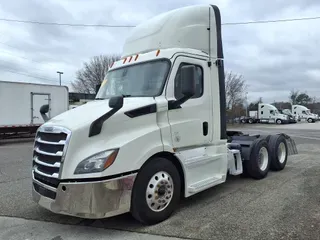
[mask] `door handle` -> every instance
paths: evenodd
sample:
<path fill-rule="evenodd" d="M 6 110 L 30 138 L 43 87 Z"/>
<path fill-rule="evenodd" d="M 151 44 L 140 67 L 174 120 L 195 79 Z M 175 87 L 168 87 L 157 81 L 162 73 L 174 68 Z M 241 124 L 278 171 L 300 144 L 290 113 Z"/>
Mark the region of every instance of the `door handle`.
<path fill-rule="evenodd" d="M 202 126 L 203 124 L 203 135 L 206 136 L 207 136 L 208 132 L 208 122 L 203 122 Z"/>

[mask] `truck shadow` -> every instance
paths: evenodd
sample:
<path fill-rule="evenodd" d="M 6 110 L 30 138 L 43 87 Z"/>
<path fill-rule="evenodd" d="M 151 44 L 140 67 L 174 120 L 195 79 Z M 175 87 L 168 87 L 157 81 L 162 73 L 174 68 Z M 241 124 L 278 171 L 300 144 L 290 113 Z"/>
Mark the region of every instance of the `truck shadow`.
<path fill-rule="evenodd" d="M 170 218 L 163 222 L 156 225 L 151 226 L 147 226 L 143 225 L 137 221 L 132 217 L 130 213 L 124 214 L 106 219 L 98 220 L 88 220 L 84 219 L 78 224 L 80 225 L 98 227 L 105 228 L 122 230 L 143 232 L 148 229 L 153 228 L 160 225 L 166 225 L 166 223 L 171 221 L 171 218 L 179 218 L 183 219 L 182 222 L 187 221 L 182 215 L 189 214 L 189 212 L 196 211 L 197 208 L 208 207 L 208 205 L 213 204 L 220 201 L 225 197 L 237 191 L 239 191 L 241 186 L 245 186 L 255 181 L 255 180 L 242 176 L 228 176 L 228 180 L 224 184 L 218 185 L 214 187 L 194 195 L 188 198 L 182 198 L 181 201 L 176 210 Z"/>

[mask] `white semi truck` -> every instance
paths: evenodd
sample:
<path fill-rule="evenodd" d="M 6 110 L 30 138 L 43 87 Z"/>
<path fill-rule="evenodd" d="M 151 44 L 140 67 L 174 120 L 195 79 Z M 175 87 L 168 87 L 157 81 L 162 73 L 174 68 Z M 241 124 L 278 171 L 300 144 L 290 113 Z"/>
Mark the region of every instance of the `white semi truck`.
<path fill-rule="evenodd" d="M 0 139 L 3 138 L 22 133 L 35 133 L 39 126 L 44 123 L 44 121 L 39 111 L 41 106 L 45 104 L 49 105 L 48 117 L 52 118 L 68 110 L 69 102 L 69 92 L 67 87 L 54 85 L 17 82 L 0 81 Z"/>
<path fill-rule="evenodd" d="M 262 179 L 266 177 L 270 169 L 280 171 L 286 166 L 288 155 L 297 153 L 295 142 L 286 134 L 249 136 L 237 131 L 226 131 L 226 109 L 224 71 L 224 62 L 221 33 L 221 19 L 218 7 L 210 5 L 196 5 L 170 11 L 153 18 L 136 27 L 125 43 L 121 59 L 113 64 L 100 88 L 95 100 L 71 110 L 49 120 L 38 129 L 34 145 L 32 174 L 33 178 L 33 198 L 39 205 L 56 213 L 91 219 L 104 218 L 128 212 L 144 224 L 154 224 L 169 218 L 177 206 L 181 197 L 189 197 L 211 187 L 225 182 L 228 174 L 235 175 L 246 174 L 255 179 Z"/>
<path fill-rule="evenodd" d="M 280 113 L 278 109 L 274 106 L 270 104 L 263 103 L 259 103 L 258 106 L 258 111 L 249 111 L 249 116 L 246 121 L 247 122 L 251 124 L 252 123 L 257 123 L 255 122 L 264 123 L 271 123 L 282 124 L 286 124 L 291 122 L 290 116 L 285 114 Z"/>
<path fill-rule="evenodd" d="M 318 121 L 319 118 L 317 114 L 315 114 L 311 113 L 310 109 L 302 105 L 292 105 L 292 112 L 294 116 L 302 121 L 306 121 L 310 123 L 317 121 Z"/>

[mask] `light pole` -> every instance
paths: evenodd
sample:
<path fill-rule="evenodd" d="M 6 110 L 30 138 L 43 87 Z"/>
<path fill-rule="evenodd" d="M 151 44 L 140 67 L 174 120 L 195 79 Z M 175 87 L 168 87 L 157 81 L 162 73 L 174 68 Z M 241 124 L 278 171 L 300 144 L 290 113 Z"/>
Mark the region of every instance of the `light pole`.
<path fill-rule="evenodd" d="M 57 72 L 59 75 L 59 81 L 61 87 L 61 75 L 64 73 L 60 71 L 57 71 Z"/>
<path fill-rule="evenodd" d="M 248 116 L 248 102 L 247 98 L 248 92 L 246 92 L 245 101 L 246 99 L 246 116 Z"/>

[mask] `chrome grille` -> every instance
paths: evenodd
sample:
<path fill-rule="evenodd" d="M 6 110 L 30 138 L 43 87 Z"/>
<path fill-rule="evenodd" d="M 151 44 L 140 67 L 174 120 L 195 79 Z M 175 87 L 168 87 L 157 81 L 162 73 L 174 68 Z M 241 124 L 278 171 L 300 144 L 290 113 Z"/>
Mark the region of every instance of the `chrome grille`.
<path fill-rule="evenodd" d="M 34 146 L 33 157 L 33 174 L 35 190 L 39 192 L 40 194 L 44 193 L 48 196 L 56 196 L 51 192 L 55 192 L 59 184 L 59 180 L 61 168 L 63 163 L 69 140 L 71 136 L 71 132 L 67 129 L 60 127 L 40 127 L 36 135 Z M 42 189 L 39 191 L 36 189 Z"/>

